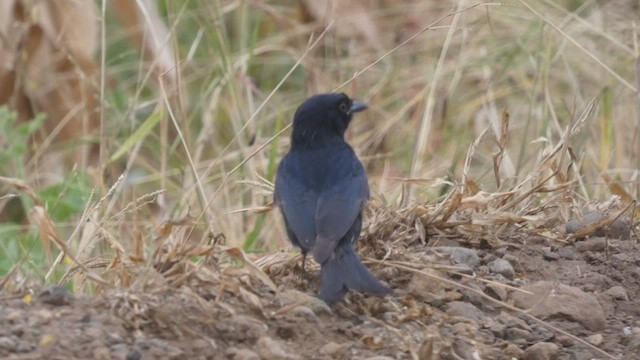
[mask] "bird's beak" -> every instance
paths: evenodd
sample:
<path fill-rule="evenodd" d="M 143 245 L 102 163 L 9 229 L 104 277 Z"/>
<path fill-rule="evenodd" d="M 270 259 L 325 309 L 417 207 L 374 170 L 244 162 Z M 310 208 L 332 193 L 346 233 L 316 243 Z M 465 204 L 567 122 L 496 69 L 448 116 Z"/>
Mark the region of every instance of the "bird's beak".
<path fill-rule="evenodd" d="M 349 114 L 352 114 L 367 109 L 368 106 L 364 103 L 360 101 L 356 100 L 353 100 L 351 106 L 349 110 Z"/>

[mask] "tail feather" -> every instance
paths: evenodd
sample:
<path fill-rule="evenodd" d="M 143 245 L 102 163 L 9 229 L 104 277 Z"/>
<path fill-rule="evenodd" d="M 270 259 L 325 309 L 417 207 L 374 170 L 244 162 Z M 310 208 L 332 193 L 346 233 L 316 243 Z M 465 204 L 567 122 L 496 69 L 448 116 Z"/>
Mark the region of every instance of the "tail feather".
<path fill-rule="evenodd" d="M 349 289 L 381 296 L 391 293 L 391 289 L 380 282 L 362 263 L 350 243 L 346 242 L 340 244 L 335 250 L 334 256 L 321 266 L 321 289 L 319 298 L 329 304 L 341 300 Z"/>

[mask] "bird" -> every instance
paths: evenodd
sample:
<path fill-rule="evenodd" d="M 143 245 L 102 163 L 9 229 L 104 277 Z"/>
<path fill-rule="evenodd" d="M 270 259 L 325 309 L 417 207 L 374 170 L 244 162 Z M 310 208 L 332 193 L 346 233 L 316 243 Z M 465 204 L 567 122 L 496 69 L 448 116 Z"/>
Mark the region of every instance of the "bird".
<path fill-rule="evenodd" d="M 388 295 L 393 291 L 377 279 L 363 264 L 355 251 L 354 246 L 361 232 L 364 207 L 370 196 L 367 173 L 352 148 L 345 140 L 345 134 L 354 114 L 367 109 L 367 105 L 360 101 L 351 99 L 343 93 L 326 93 L 309 97 L 299 106 L 294 115 L 289 152 L 281 160 L 276 173 L 273 199 L 283 216 L 287 235 L 291 243 L 300 249 L 303 257 L 302 264 L 303 272 L 306 258 L 309 252 L 320 266 L 320 291 L 318 297 L 330 306 L 342 299 L 349 289 L 380 296 Z"/>

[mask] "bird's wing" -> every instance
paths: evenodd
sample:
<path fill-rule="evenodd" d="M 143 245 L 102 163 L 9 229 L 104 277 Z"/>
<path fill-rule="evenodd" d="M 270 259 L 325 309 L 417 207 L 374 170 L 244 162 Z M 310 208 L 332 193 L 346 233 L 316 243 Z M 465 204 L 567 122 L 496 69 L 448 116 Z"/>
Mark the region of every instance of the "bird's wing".
<path fill-rule="evenodd" d="M 290 239 L 294 242 L 297 241 L 297 245 L 308 251 L 312 247 L 316 238 L 316 225 L 315 220 L 316 206 L 318 199 L 317 193 L 305 186 L 298 180 L 292 177 L 289 172 L 284 170 L 287 165 L 284 158 L 281 164 L 276 177 L 274 193 L 274 201 L 280 208 L 290 231 L 295 235 L 296 239 Z"/>
<path fill-rule="evenodd" d="M 313 251 L 314 258 L 318 263 L 322 264 L 328 260 L 337 245 L 353 225 L 356 220 L 369 196 L 369 190 L 367 177 L 359 162 L 356 171 L 336 184 L 328 191 L 324 192 L 318 197 L 317 206 L 315 213 L 315 224 L 317 231 L 317 236 Z"/>

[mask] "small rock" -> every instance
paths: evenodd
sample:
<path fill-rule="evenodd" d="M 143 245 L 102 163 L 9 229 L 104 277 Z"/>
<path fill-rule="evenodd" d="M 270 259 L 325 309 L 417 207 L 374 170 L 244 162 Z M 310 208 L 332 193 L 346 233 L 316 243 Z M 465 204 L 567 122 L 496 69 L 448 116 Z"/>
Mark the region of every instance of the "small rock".
<path fill-rule="evenodd" d="M 543 254 L 543 259 L 547 260 L 548 261 L 555 261 L 560 259 L 560 255 L 559 254 L 555 252 L 550 250 L 546 250 Z"/>
<path fill-rule="evenodd" d="M 38 296 L 38 300 L 45 304 L 48 304 L 54 306 L 62 306 L 71 304 L 75 299 L 74 295 L 69 292 L 68 290 L 61 286 L 53 285 L 54 286 L 49 286 L 43 289 Z"/>
<path fill-rule="evenodd" d="M 495 322 L 489 326 L 489 329 L 495 337 L 503 339 L 505 338 L 505 334 L 507 327 L 503 324 L 502 324 Z"/>
<path fill-rule="evenodd" d="M 477 354 L 474 354 L 477 350 L 476 346 L 468 341 L 463 337 L 459 337 L 454 340 L 452 347 L 453 352 L 462 359 L 470 359 L 477 358 Z"/>
<path fill-rule="evenodd" d="M 502 258 L 500 258 L 495 260 L 488 264 L 489 269 L 491 272 L 503 275 L 506 279 L 513 279 L 515 276 L 515 272 L 510 262 Z"/>
<path fill-rule="evenodd" d="M 585 251 L 597 252 L 605 250 L 607 246 L 607 239 L 600 237 L 591 238 L 583 241 L 576 242 L 576 249 L 580 252 L 587 252 Z"/>
<path fill-rule="evenodd" d="M 94 348 L 92 352 L 93 359 L 100 360 L 106 360 L 111 359 L 111 356 L 109 348 L 103 346 L 99 346 L 95 348 Z"/>
<path fill-rule="evenodd" d="M 123 339 L 122 338 L 118 333 L 114 332 L 110 332 L 106 334 L 106 341 L 107 345 L 111 346 L 117 344 L 123 343 Z"/>
<path fill-rule="evenodd" d="M 595 285 L 591 283 L 588 283 L 583 286 L 583 291 L 588 292 L 594 292 L 596 291 L 596 287 Z"/>
<path fill-rule="evenodd" d="M 289 305 L 295 303 L 299 303 L 311 309 L 316 315 L 321 314 L 331 314 L 332 312 L 330 307 L 323 301 L 318 298 L 314 297 L 310 295 L 294 289 L 290 289 L 285 291 L 276 293 L 276 301 L 283 306 Z"/>
<path fill-rule="evenodd" d="M 233 347 L 231 347 L 226 350 L 225 355 L 229 358 L 235 360 L 259 360 L 260 358 L 257 353 L 249 349 L 241 349 Z"/>
<path fill-rule="evenodd" d="M 317 316 L 316 315 L 309 307 L 305 306 L 297 306 L 291 310 L 291 313 L 302 317 L 307 319 L 308 321 L 317 322 L 318 320 Z"/>
<path fill-rule="evenodd" d="M 571 355 L 571 360 L 592 360 L 594 359 L 593 354 L 593 352 L 589 350 L 579 349 L 575 349 L 567 352 Z"/>
<path fill-rule="evenodd" d="M 497 284 L 495 284 L 489 283 L 485 289 L 485 293 L 490 296 L 498 300 L 503 301 L 507 299 L 507 295 L 508 295 L 507 291 L 505 287 Z"/>
<path fill-rule="evenodd" d="M 320 348 L 320 353 L 329 356 L 333 357 L 334 356 L 348 348 L 350 346 L 347 344 L 340 344 L 333 342 L 329 342 Z"/>
<path fill-rule="evenodd" d="M 200 338 L 196 338 L 198 339 L 193 339 L 190 343 L 190 347 L 194 349 L 209 349 L 213 348 L 214 349 L 216 348 L 215 343 L 212 339 L 207 339 L 207 340 Z"/>
<path fill-rule="evenodd" d="M 462 299 L 463 295 L 460 293 L 456 291 L 447 291 L 445 294 L 446 299 L 449 301 L 458 301 Z"/>
<path fill-rule="evenodd" d="M 472 275 L 474 274 L 474 270 L 466 264 L 457 264 L 456 268 L 455 270 L 460 273 L 463 274 L 468 275 Z"/>
<path fill-rule="evenodd" d="M 604 292 L 607 295 L 611 296 L 613 299 L 621 301 L 628 301 L 629 299 L 626 291 L 624 287 L 620 286 L 614 286 Z"/>
<path fill-rule="evenodd" d="M 32 351 L 34 347 L 30 342 L 26 341 L 19 341 L 15 349 L 17 353 L 24 353 Z"/>
<path fill-rule="evenodd" d="M 5 337 L 0 337 L 0 349 L 4 350 L 7 352 L 15 352 L 15 350 L 17 346 L 17 342 L 13 339 L 10 337 Z"/>
<path fill-rule="evenodd" d="M 482 262 L 484 263 L 488 263 L 496 259 L 497 257 L 496 255 L 490 252 L 488 254 L 487 252 L 483 258 L 482 257 Z"/>
<path fill-rule="evenodd" d="M 454 264 L 465 264 L 472 269 L 476 267 L 480 261 L 480 258 L 475 250 L 461 247 L 455 247 L 442 246 L 430 248 L 431 250 L 437 253 L 444 253 L 449 255 Z"/>
<path fill-rule="evenodd" d="M 573 248 L 568 246 L 564 246 L 566 247 L 559 248 L 557 252 L 559 256 L 565 259 L 570 260 L 574 260 L 575 258 L 575 252 Z"/>
<path fill-rule="evenodd" d="M 469 303 L 465 302 L 457 301 L 447 303 L 446 308 L 446 314 L 452 317 L 456 316 L 467 319 L 472 320 L 479 324 L 482 323 L 486 316 L 483 312 L 473 305 Z"/>
<path fill-rule="evenodd" d="M 409 293 L 419 298 L 423 298 L 430 303 L 435 299 L 445 299 L 445 286 L 439 281 L 435 281 L 429 277 L 418 274 L 414 274 L 408 284 L 406 288 Z M 436 270 L 430 269 L 424 270 L 431 275 L 440 277 L 444 277 L 444 274 Z"/>
<path fill-rule="evenodd" d="M 274 360 L 289 360 L 302 359 L 299 355 L 291 353 L 283 344 L 267 336 L 264 336 L 257 340 L 256 346 L 257 352 L 261 359 Z"/>
<path fill-rule="evenodd" d="M 519 292 L 513 293 L 513 299 L 517 307 L 528 311 L 532 315 L 544 319 L 557 319 L 561 318 L 578 323 L 592 331 L 599 331 L 605 328 L 606 321 L 603 309 L 596 299 L 578 288 L 562 284 L 552 281 L 540 281 L 531 285 L 521 288 L 532 293 L 532 295 Z"/>
<path fill-rule="evenodd" d="M 517 256 L 511 253 L 506 253 L 502 258 L 510 262 L 514 268 L 515 269 L 521 269 L 520 264 L 520 262 Z"/>
<path fill-rule="evenodd" d="M 129 352 L 129 347 L 125 344 L 115 344 L 111 346 L 110 345 L 110 349 L 112 358 L 117 359 L 122 359 L 126 358 L 126 357 Z"/>
<path fill-rule="evenodd" d="M 47 309 L 43 308 L 42 308 L 34 312 L 36 316 L 30 320 L 31 323 L 32 321 L 32 325 L 45 325 L 50 323 L 54 316 L 52 312 Z"/>
<path fill-rule="evenodd" d="M 375 356 L 364 359 L 366 360 L 394 360 L 394 358 L 386 356 L 382 356 L 378 355 L 379 356 Z"/>
<path fill-rule="evenodd" d="M 630 228 L 628 220 L 622 217 L 618 217 L 611 223 L 607 226 L 594 228 L 590 233 L 584 235 L 590 235 L 602 237 L 606 237 L 620 239 L 629 239 L 631 227 Z M 566 222 L 566 233 L 575 233 L 594 225 L 608 218 L 610 215 L 603 212 L 593 211 L 585 214 L 580 218 L 573 218 Z M 609 223 L 611 220 L 607 220 Z"/>
<path fill-rule="evenodd" d="M 141 351 L 135 348 L 131 348 L 127 354 L 125 359 L 128 360 L 139 360 L 142 358 L 142 354 Z"/>
<path fill-rule="evenodd" d="M 94 327 L 89 327 L 85 329 L 84 330 L 84 334 L 90 338 L 99 339 L 104 337 L 103 334 L 103 330 L 102 328 Z"/>
<path fill-rule="evenodd" d="M 505 355 L 510 358 L 521 359 L 522 356 L 524 352 L 521 348 L 516 345 L 512 343 L 509 343 L 504 349 L 504 355 Z"/>
<path fill-rule="evenodd" d="M 226 339 L 234 341 L 245 341 L 255 339 L 257 339 L 266 334 L 268 329 L 267 325 L 260 321 L 251 317 L 242 315 L 238 315 L 230 318 L 223 319 L 215 323 L 215 328 L 224 335 Z"/>
<path fill-rule="evenodd" d="M 4 316 L 4 320 L 15 322 L 18 320 L 23 319 L 24 316 L 22 312 L 17 310 L 11 310 L 9 313 Z"/>
<path fill-rule="evenodd" d="M 545 342 L 541 342 L 533 345 L 526 349 L 522 357 L 523 360 L 551 360 L 556 358 L 559 348 L 556 344 L 552 343 Z"/>
<path fill-rule="evenodd" d="M 524 344 L 533 342 L 533 341 L 537 340 L 534 334 L 526 330 L 518 328 L 508 328 L 505 332 L 505 339 L 510 341 L 514 343 L 520 343 Z"/>
<path fill-rule="evenodd" d="M 589 336 L 588 336 L 586 340 L 591 344 L 595 346 L 599 346 L 603 341 L 603 335 L 601 334 L 594 334 Z"/>
<path fill-rule="evenodd" d="M 470 289 L 466 291 L 466 289 L 462 290 L 463 300 L 472 304 L 478 307 L 487 306 L 485 299 L 481 295 L 485 290 L 480 284 L 476 283 L 468 283 L 467 285 Z M 470 290 L 472 289 L 476 291 Z"/>

